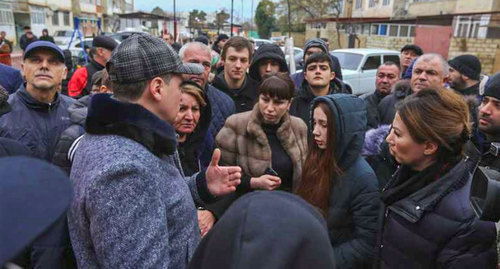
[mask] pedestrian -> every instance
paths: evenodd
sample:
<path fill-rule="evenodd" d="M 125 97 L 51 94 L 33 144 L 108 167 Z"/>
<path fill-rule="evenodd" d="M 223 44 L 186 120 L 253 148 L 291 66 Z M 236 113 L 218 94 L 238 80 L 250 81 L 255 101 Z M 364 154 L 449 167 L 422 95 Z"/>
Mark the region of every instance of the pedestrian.
<path fill-rule="evenodd" d="M 401 50 L 401 64 L 400 62 L 401 68 L 401 77 L 403 77 L 413 61 L 418 57 L 424 54 L 422 49 L 418 46 L 413 44 L 406 44 Z"/>
<path fill-rule="evenodd" d="M 258 102 L 254 107 L 252 111 L 236 114 L 228 118 L 224 126 L 216 137 L 217 145 L 222 151 L 222 161 L 227 164 L 241 166 L 243 173 L 242 182 L 238 189 L 238 194 L 233 194 L 213 207 L 209 206 L 215 213 L 217 217 L 221 216 L 230 204 L 242 194 L 255 190 L 272 190 L 276 189 L 291 192 L 295 190 L 300 181 L 307 143 L 307 126 L 298 118 L 291 116 L 288 112 L 294 92 L 294 87 L 293 83 L 287 74 L 277 73 L 265 77 L 258 89 Z"/>
<path fill-rule="evenodd" d="M 429 53 L 421 56 L 417 59 L 414 65 L 412 75 L 410 82 L 410 88 L 408 88 L 403 84 L 397 84 L 401 87 L 397 90 L 395 89 L 392 94 L 383 98 L 378 105 L 378 111 L 380 118 L 380 124 L 391 124 L 395 115 L 395 106 L 411 94 L 419 91 L 424 88 L 442 89 L 447 81 L 449 72 L 449 67 L 445 59 L 440 54 Z"/>
<path fill-rule="evenodd" d="M 23 51 L 24 52 L 29 44 L 38 40 L 36 36 L 31 32 L 31 28 L 29 26 L 25 26 L 24 28 L 23 26 L 24 34 L 20 37 L 19 44 L 20 47 Z"/>
<path fill-rule="evenodd" d="M 310 119 L 310 106 L 313 99 L 317 96 L 322 96 L 337 93 L 351 93 L 340 80 L 335 80 L 336 75 L 333 69 L 332 62 L 329 55 L 323 52 L 319 52 L 308 56 L 303 73 L 305 78 L 296 96 L 293 100 L 290 109 L 290 114 L 300 118 L 306 123 L 308 123 Z"/>
<path fill-rule="evenodd" d="M 229 36 L 225 34 L 219 34 L 216 40 L 213 44 L 212 49 L 214 51 L 218 54 L 222 54 L 222 51 L 225 44 L 229 39 Z"/>
<path fill-rule="evenodd" d="M 5 38 L 6 34 L 5 31 L 1 31 L 0 34 L 0 63 L 3 64 L 10 66 L 11 64 L 11 59 L 10 55 L 12 52 L 12 43 L 8 40 Z"/>
<path fill-rule="evenodd" d="M 471 178 L 466 162 L 463 158 L 463 150 L 470 134 L 468 107 L 460 96 L 444 89 L 422 89 L 404 100 L 398 107 L 390 134 L 386 139 L 389 144 L 391 153 L 401 165 L 381 194 L 382 203 L 376 268 L 400 268 L 403 264 L 409 268 L 496 268 L 495 229 L 494 223 L 478 220 L 470 204 L 469 197 Z"/>
<path fill-rule="evenodd" d="M 379 204 L 377 179 L 373 171 L 360 154 L 363 145 L 366 126 L 366 110 L 364 101 L 352 95 L 342 94 L 334 94 L 315 98 L 310 109 L 312 134 L 303 168 L 302 179 L 296 193 L 312 205 L 320 210 L 326 220 L 334 256 L 334 261 L 337 268 L 370 268 L 373 262 L 375 241 L 376 237 Z"/>
<path fill-rule="evenodd" d="M 8 40 L 6 37 L 6 32 L 4 31 L 0 31 L 0 43 L 2 42 L 7 44 L 9 46 L 9 50 L 10 52 L 8 53 L 12 53 L 13 51 L 13 46 L 12 41 Z"/>
<path fill-rule="evenodd" d="M 7 65 L 0 63 L 0 86 L 1 86 L 10 94 L 12 94 L 18 90 L 22 85 L 24 81 L 23 77 L 20 70 L 17 69 Z"/>
<path fill-rule="evenodd" d="M 55 44 L 54 38 L 51 36 L 49 34 L 47 29 L 43 29 L 42 32 L 42 37 L 41 35 L 40 40 L 45 41 L 51 42 Z"/>
<path fill-rule="evenodd" d="M 202 269 L 217 268 L 222 269 L 237 268 L 242 269 L 265 268 L 281 269 L 296 268 L 305 268 L 326 269 L 335 268 L 333 253 L 324 221 L 315 209 L 296 196 L 282 191 L 270 192 L 259 191 L 248 194 L 237 201 L 233 205 L 209 234 L 202 240 L 188 268 L 195 269 Z"/>
<path fill-rule="evenodd" d="M 202 167 L 207 167 L 211 159 L 212 154 L 215 147 L 215 138 L 217 134 L 223 126 L 227 118 L 231 115 L 235 113 L 235 105 L 233 100 L 226 94 L 212 85 L 208 82 L 210 73 L 211 53 L 210 47 L 198 42 L 192 42 L 184 45 L 181 49 L 179 54 L 181 59 L 184 63 L 194 63 L 201 64 L 204 68 L 203 74 L 193 74 L 183 75 L 184 80 L 190 80 L 195 82 L 203 89 L 206 105 L 205 109 L 210 110 L 206 114 L 210 114 L 208 131 L 202 143 L 198 148 L 200 161 Z"/>
<path fill-rule="evenodd" d="M 239 113 L 252 110 L 257 100 L 257 95 L 256 90 L 259 83 L 247 75 L 247 70 L 252 59 L 252 48 L 250 43 L 246 38 L 237 36 L 231 38 L 226 42 L 222 51 L 221 58 L 224 62 L 224 71 L 217 75 L 214 80 L 212 85 L 216 88 L 219 89 L 228 95 L 233 99 L 237 113 Z"/>
<path fill-rule="evenodd" d="M 307 40 L 304 48 L 304 52 L 302 61 L 297 63 L 297 69 L 303 69 L 304 65 L 307 61 L 308 57 L 315 53 L 323 52 L 329 55 L 331 59 L 332 63 L 332 69 L 335 73 L 338 81 L 340 81 L 336 83 L 340 83 L 342 79 L 342 73 L 340 63 L 337 57 L 329 53 L 328 45 L 323 39 L 319 38 L 312 38 Z M 298 72 L 291 75 L 292 79 L 294 82 L 296 88 L 300 89 L 304 80 L 304 76 L 303 72 Z"/>
<path fill-rule="evenodd" d="M 68 109 L 69 118 L 72 124 L 62 132 L 55 148 L 55 151 L 52 163 L 58 166 L 68 174 L 69 177 L 71 171 L 72 161 L 80 140 L 85 132 L 85 123 L 88 112 L 88 107 L 90 103 L 92 95 L 102 93 L 113 93 L 112 87 L 106 70 L 104 69 L 95 73 L 92 80 L 93 86 L 90 95 L 85 96 L 75 101 Z"/>
<path fill-rule="evenodd" d="M 0 162 L 0 173 L 3 177 L 0 181 L 0 228 L 0 267 L 5 268 L 74 268 L 62 263 L 64 260 L 52 259 L 51 255 L 59 255 L 60 249 L 54 249 L 49 256 L 43 255 L 43 250 L 47 248 L 47 244 L 54 244 L 48 240 L 47 233 L 57 225 L 61 219 L 65 220 L 65 212 L 69 205 L 73 194 L 68 178 L 57 168 L 43 161 L 23 156 L 2 158 Z M 30 253 L 30 247 L 36 250 Z"/>
<path fill-rule="evenodd" d="M 161 39 L 145 33 L 135 33 L 125 40 L 115 49 L 106 67 L 113 86 L 114 95 L 98 94 L 92 97 L 85 125 L 86 133 L 81 140 L 74 158 L 70 178 L 75 190 L 75 197 L 68 213 L 71 238 L 79 268 L 186 268 L 200 240 L 200 235 L 194 202 L 202 204 L 234 190 L 240 182 L 240 168 L 219 166 L 220 151 L 216 150 L 211 163 L 207 169 L 190 177 L 184 177 L 178 160 L 176 134 L 172 125 L 179 109 L 181 74 L 201 74 L 204 68 L 196 64 L 183 64 L 175 51 Z"/>
<path fill-rule="evenodd" d="M 398 81 L 400 76 L 399 72 L 400 72 L 399 66 L 395 63 L 390 61 L 385 62 L 385 63 L 378 67 L 376 75 L 375 86 L 376 87 L 374 93 L 363 97 L 366 103 L 367 107 L 367 129 L 377 128 L 379 126 L 380 118 L 378 114 L 378 105 L 383 98 L 391 94 L 394 84 Z"/>
<path fill-rule="evenodd" d="M 15 156 L 19 155 L 30 156 L 31 154 L 28 148 L 22 144 L 12 139 L 5 138 L 0 136 L 0 157 Z M 9 95 L 7 91 L 0 85 L 0 116 L 1 116 L 10 112 L 11 108 L 8 102 Z"/>
<path fill-rule="evenodd" d="M 8 102 L 12 108 L 11 112 L 0 117 L 0 136 L 16 140 L 28 147 L 35 157 L 51 162 L 61 133 L 70 125 L 68 107 L 74 103 L 73 99 L 58 93 L 58 88 L 66 72 L 63 51 L 53 43 L 45 41 L 36 41 L 28 46 L 23 57 L 22 72 L 26 82 L 14 93 L 10 96 Z"/>
<path fill-rule="evenodd" d="M 92 46 L 89 61 L 85 66 L 81 68 L 76 70 L 72 76 L 68 84 L 68 92 L 69 96 L 76 98 L 80 98 L 89 94 L 92 89 L 92 83 L 91 81 L 93 74 L 105 68 L 106 62 L 110 59 L 112 51 L 115 49 L 118 44 L 113 38 L 106 36 L 100 35 L 102 36 L 95 37 L 92 42 Z"/>
<path fill-rule="evenodd" d="M 249 75 L 256 81 L 260 83 L 262 81 L 262 77 L 266 74 L 276 73 L 278 72 L 285 73 L 289 72 L 284 53 L 278 45 L 274 44 L 262 44 L 257 50 L 252 58 L 252 62 L 249 68 Z"/>

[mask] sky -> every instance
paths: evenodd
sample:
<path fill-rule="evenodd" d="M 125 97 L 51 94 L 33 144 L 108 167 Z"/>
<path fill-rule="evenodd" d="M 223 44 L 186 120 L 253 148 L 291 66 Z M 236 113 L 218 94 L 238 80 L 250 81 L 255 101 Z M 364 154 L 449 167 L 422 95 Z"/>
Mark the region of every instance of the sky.
<path fill-rule="evenodd" d="M 231 4 L 231 0 L 176 0 L 176 11 L 191 11 L 194 9 L 202 10 L 208 13 L 220 10 L 224 7 L 230 14 Z M 134 9 L 137 11 L 142 11 L 151 12 L 152 9 L 158 6 L 164 10 L 172 12 L 173 10 L 173 0 L 134 0 Z M 243 6 L 243 9 L 244 20 L 249 20 L 253 14 L 251 7 L 252 7 L 252 0 L 234 0 L 234 14 L 235 20 L 241 17 L 242 9 Z M 260 0 L 253 0 L 254 10 L 255 10 Z"/>

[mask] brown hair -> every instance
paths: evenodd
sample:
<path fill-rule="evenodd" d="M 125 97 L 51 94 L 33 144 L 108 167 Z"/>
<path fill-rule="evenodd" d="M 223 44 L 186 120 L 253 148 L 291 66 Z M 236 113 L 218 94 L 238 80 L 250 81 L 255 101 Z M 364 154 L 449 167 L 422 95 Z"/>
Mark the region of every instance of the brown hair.
<path fill-rule="evenodd" d="M 253 47 L 251 43 L 246 38 L 237 36 L 235 37 L 231 37 L 224 45 L 222 51 L 221 58 L 225 60 L 226 56 L 226 51 L 227 53 L 228 48 L 233 47 L 238 52 L 243 51 L 241 50 L 247 49 L 249 54 L 249 62 L 251 61 L 253 54 Z"/>
<path fill-rule="evenodd" d="M 204 95 L 202 90 L 198 84 L 190 81 L 184 81 L 180 86 L 181 93 L 189 94 L 190 95 L 194 97 L 200 106 L 201 107 L 205 107 L 206 105 L 207 104 L 203 95 Z"/>
<path fill-rule="evenodd" d="M 282 73 L 277 73 L 273 74 L 265 74 L 262 81 L 257 89 L 257 95 L 263 94 L 268 95 L 272 98 L 290 100 L 294 97 L 295 91 L 295 86 L 289 75 Z"/>
<path fill-rule="evenodd" d="M 437 90 L 431 89 L 424 89 L 406 98 L 396 107 L 397 112 L 408 129 L 411 136 L 417 143 L 422 143 L 430 141 L 438 144 L 438 160 L 454 162 L 463 157 L 463 149 L 465 144 L 469 138 L 471 133 L 471 128 L 469 122 L 469 109 L 462 97 L 450 90 L 442 88 Z"/>
<path fill-rule="evenodd" d="M 309 143 L 308 152 L 303 166 L 302 179 L 295 193 L 314 206 L 320 209 L 325 217 L 329 206 L 329 201 L 332 189 L 336 179 L 343 173 L 338 164 L 336 157 L 337 142 L 335 138 L 335 120 L 331 109 L 325 102 L 317 102 L 311 111 L 318 107 L 327 115 L 327 145 L 326 149 L 320 149 L 310 136 Z"/>

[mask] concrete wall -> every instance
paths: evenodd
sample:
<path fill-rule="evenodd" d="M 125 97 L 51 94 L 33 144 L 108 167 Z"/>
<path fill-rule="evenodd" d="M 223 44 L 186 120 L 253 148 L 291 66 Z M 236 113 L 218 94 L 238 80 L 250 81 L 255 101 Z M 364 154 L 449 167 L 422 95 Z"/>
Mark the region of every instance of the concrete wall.
<path fill-rule="evenodd" d="M 400 51 L 403 46 L 407 44 L 413 44 L 414 42 L 414 38 L 412 37 L 395 37 L 379 36 L 375 36 L 371 35 L 373 36 L 365 36 L 366 40 L 366 48 L 377 48 L 393 50 Z"/>
<path fill-rule="evenodd" d="M 352 17 L 391 17 L 393 12 L 393 6 L 392 4 L 385 6 L 382 5 L 383 1 L 379 0 L 377 4 L 373 7 L 368 7 L 368 2 L 364 2 L 362 8 L 357 10 L 354 5 L 354 7 L 352 13 Z"/>
<path fill-rule="evenodd" d="M 500 52 L 500 39 L 474 39 L 456 38 L 452 38 L 451 41 L 449 51 L 449 57 L 450 59 L 459 55 L 466 54 L 472 54 L 478 57 L 482 64 L 482 72 L 490 75 L 500 71 L 500 60 L 497 56 Z"/>
<path fill-rule="evenodd" d="M 499 1 L 491 0 L 458 0 L 456 6 L 455 13 L 467 13 L 480 12 L 484 12 L 495 11 L 494 8 L 494 2 L 498 2 Z"/>
<path fill-rule="evenodd" d="M 445 14 L 450 14 L 455 12 L 457 1 L 455 0 L 436 0 L 438 1 L 418 2 L 411 3 L 408 9 L 408 16 L 415 16 L 436 15 Z M 481 1 L 483 0 L 466 0 L 472 2 Z"/>

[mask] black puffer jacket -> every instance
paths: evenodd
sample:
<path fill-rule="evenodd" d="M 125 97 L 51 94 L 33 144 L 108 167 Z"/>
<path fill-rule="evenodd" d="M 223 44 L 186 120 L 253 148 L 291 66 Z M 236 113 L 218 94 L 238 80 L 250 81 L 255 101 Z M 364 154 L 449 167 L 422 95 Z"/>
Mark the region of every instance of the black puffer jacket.
<path fill-rule="evenodd" d="M 262 79 L 259 73 L 259 65 L 261 60 L 266 59 L 271 59 L 275 60 L 279 62 L 280 68 L 280 72 L 284 72 L 288 73 L 289 71 L 288 67 L 286 63 L 285 56 L 283 52 L 279 46 L 275 44 L 262 44 L 257 50 L 252 58 L 252 62 L 249 69 L 249 75 L 256 81 L 260 82 Z"/>
<path fill-rule="evenodd" d="M 378 242 L 378 260 L 375 268 L 496 268 L 497 262 L 495 243 L 495 223 L 479 221 L 470 205 L 469 198 L 471 176 L 465 161 L 460 161 L 446 173 L 419 190 L 391 204 L 384 203 L 380 213 L 381 217 L 381 223 Z M 382 195 L 394 188 L 398 178 L 404 167 L 401 167 L 384 190 Z"/>
<path fill-rule="evenodd" d="M 352 95 L 337 94 L 315 98 L 314 103 L 321 101 L 326 103 L 334 113 L 336 135 L 335 140 L 337 147 L 335 154 L 343 174 L 336 179 L 330 197 L 327 218 L 328 229 L 337 268 L 371 268 L 373 260 L 378 224 L 378 214 L 380 202 L 378 194 L 378 183 L 374 172 L 361 156 L 361 152 L 364 142 L 366 123 L 366 112 L 364 101 Z"/>
<path fill-rule="evenodd" d="M 394 119 L 396 112 L 396 105 L 403 100 L 412 93 L 411 89 L 408 84 L 403 87 L 397 88 L 389 95 L 383 98 L 378 105 L 378 115 L 380 120 L 378 124 L 380 125 L 384 124 L 391 125 Z"/>
<path fill-rule="evenodd" d="M 62 134 L 56 146 L 56 149 L 54 154 L 53 163 L 58 166 L 69 174 L 71 169 L 71 162 L 68 158 L 68 152 L 70 148 L 76 139 L 85 133 L 84 126 L 87 115 L 88 106 L 90 102 L 91 96 L 88 95 L 81 98 L 68 108 L 68 111 L 72 125 L 67 128 Z"/>
<path fill-rule="evenodd" d="M 230 89 L 225 80 L 224 76 L 224 72 L 222 72 L 214 78 L 213 85 L 216 88 L 222 91 L 228 95 L 233 99 L 235 105 L 236 113 L 239 113 L 252 110 L 254 105 L 257 101 L 258 97 L 256 91 L 259 83 L 247 75 L 240 89 Z"/>

